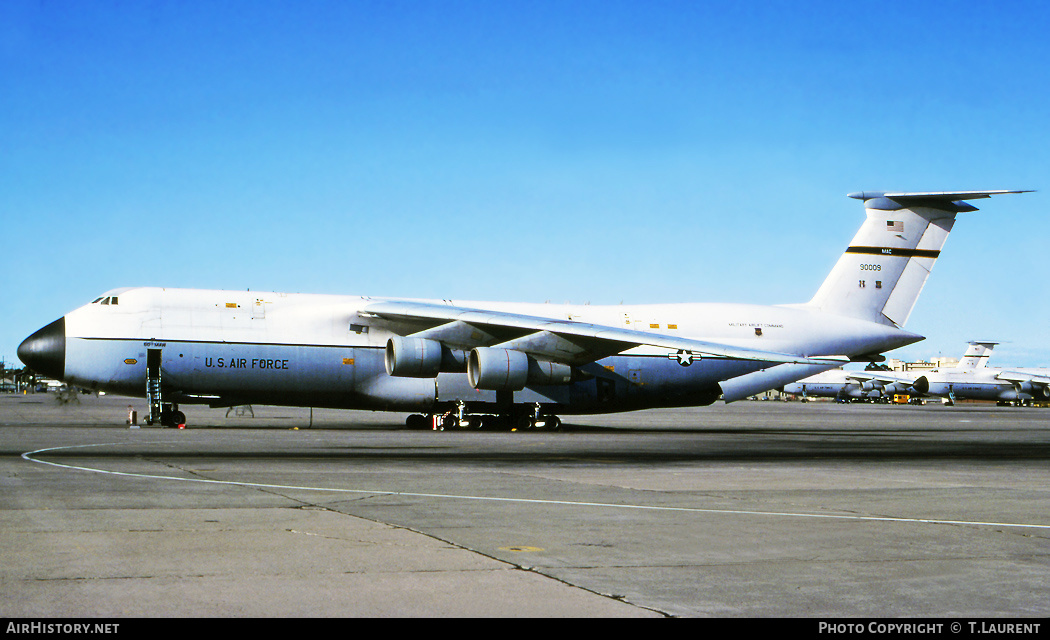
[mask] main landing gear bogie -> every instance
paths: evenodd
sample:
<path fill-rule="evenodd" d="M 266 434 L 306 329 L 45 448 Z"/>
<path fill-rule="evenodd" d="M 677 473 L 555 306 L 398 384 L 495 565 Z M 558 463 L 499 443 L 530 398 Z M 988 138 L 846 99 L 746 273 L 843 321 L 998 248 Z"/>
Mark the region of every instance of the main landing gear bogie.
<path fill-rule="evenodd" d="M 561 421 L 557 416 L 542 413 L 537 406 L 532 411 L 496 414 L 467 414 L 462 406 L 457 406 L 446 412 L 426 415 L 420 414 L 410 415 L 406 421 L 406 426 L 411 429 L 430 430 L 472 430 L 513 431 L 554 431 L 560 429 Z"/>

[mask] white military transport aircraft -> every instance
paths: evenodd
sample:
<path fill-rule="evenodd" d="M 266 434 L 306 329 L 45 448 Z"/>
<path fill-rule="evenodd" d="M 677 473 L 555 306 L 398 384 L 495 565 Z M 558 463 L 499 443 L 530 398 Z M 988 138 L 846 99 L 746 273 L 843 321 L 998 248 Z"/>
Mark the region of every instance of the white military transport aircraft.
<path fill-rule="evenodd" d="M 698 303 L 602 306 L 501 303 L 153 288 L 114 289 L 32 334 L 18 348 L 18 357 L 33 370 L 83 388 L 148 398 L 150 423 L 184 424 L 180 403 L 203 403 L 216 407 L 255 403 L 261 404 L 415 412 L 408 425 L 480 426 L 509 424 L 521 428 L 557 428 L 560 414 L 587 414 L 735 401 L 852 361 L 879 359 L 881 353 L 923 339 L 902 329 L 959 213 L 976 209 L 964 201 L 1020 191 L 971 191 L 963 192 L 863 192 L 849 195 L 864 201 L 868 218 L 813 298 L 807 303 L 772 306 Z"/>
<path fill-rule="evenodd" d="M 812 397 L 830 397 L 842 401 L 877 401 L 892 397 L 898 394 L 925 395 L 931 386 L 926 381 L 915 384 L 921 375 L 917 373 L 901 372 L 886 370 L 856 370 L 832 369 L 786 385 L 781 390 L 785 393 L 802 396 L 803 400 Z M 955 369 L 941 369 L 961 378 L 973 374 L 979 369 L 985 367 L 996 343 L 985 341 L 972 341 Z"/>
<path fill-rule="evenodd" d="M 957 368 L 938 368 L 925 373 L 915 380 L 914 387 L 921 394 L 947 399 L 949 405 L 963 399 L 991 400 L 1003 405 L 1009 404 L 1026 405 L 1036 401 L 1050 401 L 1050 369 L 1042 368 L 999 368 L 986 366 L 987 358 L 983 361 L 966 369 L 961 362 Z M 994 342 L 970 343 L 987 345 L 989 356 Z"/>
<path fill-rule="evenodd" d="M 783 386 L 781 390 L 785 393 L 798 396 L 804 401 L 810 398 L 821 397 L 834 398 L 840 402 L 861 401 L 874 401 L 911 391 L 916 376 L 909 376 L 890 371 L 832 369 Z"/>

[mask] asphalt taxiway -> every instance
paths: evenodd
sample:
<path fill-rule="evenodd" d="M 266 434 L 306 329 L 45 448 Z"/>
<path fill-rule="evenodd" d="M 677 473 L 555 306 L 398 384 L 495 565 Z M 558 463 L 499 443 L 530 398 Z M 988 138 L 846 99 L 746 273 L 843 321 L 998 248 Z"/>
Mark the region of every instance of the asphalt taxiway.
<path fill-rule="evenodd" d="M 85 396 L 66 406 L 43 394 L 0 397 L 0 614 L 10 617 L 289 616 L 418 616 L 763 617 L 922 616 L 961 619 L 998 616 L 1046 616 L 1050 609 L 1050 410 L 988 406 L 887 406 L 751 402 L 593 417 L 565 417 L 565 429 L 552 433 L 413 431 L 402 428 L 404 415 L 259 407 L 230 411 L 187 406 L 189 429 L 127 428 L 126 398 Z"/>

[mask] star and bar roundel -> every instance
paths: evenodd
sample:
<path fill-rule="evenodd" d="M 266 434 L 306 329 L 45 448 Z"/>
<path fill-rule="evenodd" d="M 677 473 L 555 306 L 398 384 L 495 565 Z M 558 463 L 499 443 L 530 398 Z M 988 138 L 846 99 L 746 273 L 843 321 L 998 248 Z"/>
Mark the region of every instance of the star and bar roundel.
<path fill-rule="evenodd" d="M 675 353 L 666 355 L 668 359 L 677 360 L 681 366 L 686 367 L 692 364 L 696 360 L 700 360 L 701 356 L 690 351 L 686 350 L 679 350 Z"/>

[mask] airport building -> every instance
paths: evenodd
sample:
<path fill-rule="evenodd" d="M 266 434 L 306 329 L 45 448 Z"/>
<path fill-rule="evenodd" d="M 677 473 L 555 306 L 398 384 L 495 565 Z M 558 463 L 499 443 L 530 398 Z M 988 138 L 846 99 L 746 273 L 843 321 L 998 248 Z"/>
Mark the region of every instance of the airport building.
<path fill-rule="evenodd" d="M 927 371 L 940 368 L 953 368 L 957 366 L 959 362 L 959 358 L 949 357 L 937 357 L 930 360 L 922 360 L 914 362 L 907 362 L 895 359 L 887 359 L 886 364 L 891 370 L 900 372 L 921 371 Z"/>

